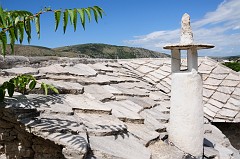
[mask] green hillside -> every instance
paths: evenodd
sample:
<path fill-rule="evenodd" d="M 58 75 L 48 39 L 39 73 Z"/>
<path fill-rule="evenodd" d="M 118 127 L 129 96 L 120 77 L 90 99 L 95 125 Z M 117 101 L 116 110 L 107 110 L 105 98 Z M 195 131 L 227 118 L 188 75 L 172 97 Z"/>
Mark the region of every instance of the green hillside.
<path fill-rule="evenodd" d="M 120 46 L 104 44 L 82 44 L 80 45 L 76 45 L 61 47 L 53 49 L 56 51 L 63 52 L 71 52 L 75 53 L 82 54 L 86 55 L 87 57 L 94 58 L 102 58 L 115 59 L 119 58 L 120 59 L 139 58 L 158 58 L 169 57 L 169 55 L 153 51 L 142 48 L 129 47 L 125 46 Z"/>
<path fill-rule="evenodd" d="M 15 45 L 15 55 L 26 56 L 50 56 L 71 57 L 92 58 L 101 58 L 114 59 L 119 58 L 119 59 L 140 58 L 154 58 L 169 57 L 169 55 L 149 50 L 141 48 L 136 48 L 124 46 L 119 46 L 103 44 L 82 44 L 80 45 L 66 46 L 52 49 L 50 48 L 40 46 L 24 45 Z M 11 54 L 10 46 L 7 46 L 7 55 Z"/>

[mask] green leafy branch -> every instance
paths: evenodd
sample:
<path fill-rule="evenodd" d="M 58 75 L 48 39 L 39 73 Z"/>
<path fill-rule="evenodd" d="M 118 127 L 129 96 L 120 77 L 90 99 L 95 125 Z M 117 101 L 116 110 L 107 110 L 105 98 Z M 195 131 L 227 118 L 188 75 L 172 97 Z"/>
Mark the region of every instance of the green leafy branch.
<path fill-rule="evenodd" d="M 29 44 L 31 40 L 31 35 L 32 23 L 34 22 L 38 38 L 40 38 L 40 18 L 42 14 L 48 12 L 52 12 L 54 13 L 55 25 L 55 31 L 57 30 L 62 16 L 63 22 L 63 31 L 65 34 L 69 19 L 71 24 L 74 28 L 74 31 L 76 31 L 78 19 L 79 19 L 78 16 L 80 16 L 80 20 L 83 27 L 85 31 L 86 16 L 87 17 L 89 22 L 91 21 L 92 13 L 94 16 L 94 18 L 97 23 L 99 18 L 102 18 L 104 12 L 100 7 L 96 6 L 85 8 L 64 9 L 64 10 L 59 9 L 57 10 L 53 10 L 50 8 L 46 8 L 42 10 L 35 14 L 32 13 L 28 11 L 22 10 L 15 10 L 11 11 L 3 10 L 2 5 L 0 8 L 0 28 L 2 29 L 0 33 L 0 40 L 2 51 L 2 55 L 5 56 L 6 54 L 6 46 L 8 42 L 7 38 L 8 36 L 10 40 L 9 44 L 10 43 L 12 53 L 14 53 L 14 45 L 16 41 L 19 41 L 21 45 L 22 44 L 24 37 L 24 33 L 26 33 L 28 42 Z"/>
<path fill-rule="evenodd" d="M 38 83 L 35 78 L 31 75 L 20 75 L 18 76 L 13 78 L 8 81 L 4 82 L 0 87 L 0 101 L 3 101 L 5 97 L 5 96 L 7 90 L 9 96 L 12 97 L 15 91 L 19 92 L 23 94 L 27 94 L 36 87 L 37 82 Z M 46 96 L 48 94 L 48 90 L 52 90 L 54 93 L 59 94 L 58 90 L 53 86 L 42 82 L 40 90 L 41 88 L 44 92 Z"/>

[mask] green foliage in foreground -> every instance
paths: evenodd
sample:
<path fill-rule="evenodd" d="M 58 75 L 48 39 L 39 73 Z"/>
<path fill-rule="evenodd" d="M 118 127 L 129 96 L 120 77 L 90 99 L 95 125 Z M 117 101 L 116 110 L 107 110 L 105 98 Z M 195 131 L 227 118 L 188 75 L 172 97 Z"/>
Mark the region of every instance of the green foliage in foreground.
<path fill-rule="evenodd" d="M 227 62 L 223 64 L 228 67 L 237 72 L 239 72 L 240 70 L 240 63 L 236 62 Z"/>
<path fill-rule="evenodd" d="M 2 51 L 3 56 L 5 56 L 7 43 L 8 44 L 9 43 L 11 46 L 12 53 L 14 53 L 14 45 L 16 41 L 19 41 L 21 45 L 22 44 L 24 37 L 25 33 L 27 36 L 28 43 L 30 43 L 31 37 L 32 23 L 34 23 L 38 37 L 40 38 L 40 18 L 42 14 L 48 12 L 52 12 L 54 13 L 55 25 L 55 31 L 57 30 L 60 22 L 61 16 L 63 20 L 63 32 L 65 33 L 68 24 L 68 20 L 73 26 L 75 31 L 77 27 L 78 18 L 80 15 L 80 20 L 83 28 L 85 29 L 85 22 L 86 16 L 90 23 L 92 15 L 93 14 L 96 22 L 98 22 L 99 17 L 102 18 L 104 12 L 101 8 L 97 6 L 85 8 L 64 9 L 64 10 L 59 9 L 57 10 L 53 10 L 50 8 L 46 8 L 42 10 L 35 14 L 25 10 L 10 10 L 12 11 L 4 10 L 1 5 L 0 7 L 0 29 L 1 27 L 0 36 L 0 40 Z M 10 39 L 10 42 L 7 41 Z"/>
<path fill-rule="evenodd" d="M 4 82 L 0 87 L 0 101 L 3 101 L 5 97 L 6 91 L 7 91 L 9 96 L 12 97 L 15 91 L 19 92 L 23 94 L 27 94 L 32 90 L 34 89 L 37 83 L 36 78 L 31 75 L 20 75 L 18 76 L 13 78 L 8 81 Z M 48 91 L 49 89 L 58 94 L 59 93 L 57 89 L 53 86 L 48 84 L 46 84 L 42 82 L 41 85 L 41 89 L 44 90 L 46 96 L 48 93 Z"/>

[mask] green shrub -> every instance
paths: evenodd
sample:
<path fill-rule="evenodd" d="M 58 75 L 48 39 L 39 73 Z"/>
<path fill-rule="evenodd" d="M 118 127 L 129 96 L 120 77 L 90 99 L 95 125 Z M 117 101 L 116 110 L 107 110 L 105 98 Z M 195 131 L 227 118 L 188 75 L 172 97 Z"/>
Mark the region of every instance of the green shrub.
<path fill-rule="evenodd" d="M 240 70 L 240 63 L 236 62 L 227 62 L 223 64 L 228 67 L 237 72 L 239 72 Z"/>

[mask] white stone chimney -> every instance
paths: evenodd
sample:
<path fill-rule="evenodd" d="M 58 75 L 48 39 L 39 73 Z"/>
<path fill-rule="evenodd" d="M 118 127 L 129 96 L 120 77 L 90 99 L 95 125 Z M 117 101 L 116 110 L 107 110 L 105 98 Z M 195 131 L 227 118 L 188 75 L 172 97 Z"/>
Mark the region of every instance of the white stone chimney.
<path fill-rule="evenodd" d="M 194 44 L 193 39 L 193 35 L 190 24 L 190 16 L 185 13 L 182 18 L 181 27 L 181 36 L 179 44 L 168 45 L 163 48 L 172 50 L 171 51 L 172 78 L 171 91 L 171 99 L 170 118 L 169 125 L 167 130 L 169 135 L 169 142 L 170 142 L 183 151 L 197 158 L 202 158 L 203 154 L 203 138 L 204 133 L 203 126 L 204 122 L 203 115 L 202 86 L 202 80 L 200 74 L 196 71 L 198 71 L 198 57 L 197 50 L 204 49 L 212 48 L 215 46 L 208 44 Z M 187 50 L 187 67 L 188 69 L 184 71 L 180 71 L 181 59 L 181 50 Z"/>

